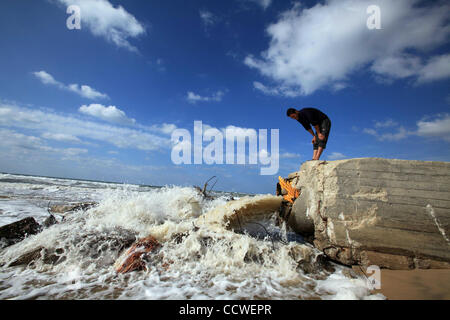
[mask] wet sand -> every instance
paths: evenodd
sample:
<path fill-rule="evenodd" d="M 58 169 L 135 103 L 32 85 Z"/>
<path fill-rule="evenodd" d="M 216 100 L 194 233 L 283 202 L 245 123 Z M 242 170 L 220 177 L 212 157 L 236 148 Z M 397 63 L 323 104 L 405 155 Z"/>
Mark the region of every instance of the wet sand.
<path fill-rule="evenodd" d="M 381 290 L 375 290 L 374 293 L 380 293 L 387 297 L 390 300 L 450 300 L 450 269 L 416 270 L 393 270 L 381 269 Z"/>

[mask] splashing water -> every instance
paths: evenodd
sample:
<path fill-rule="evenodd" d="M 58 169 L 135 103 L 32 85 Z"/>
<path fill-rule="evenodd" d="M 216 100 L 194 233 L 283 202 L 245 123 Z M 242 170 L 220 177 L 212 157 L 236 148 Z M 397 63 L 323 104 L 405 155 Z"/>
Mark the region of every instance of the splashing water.
<path fill-rule="evenodd" d="M 364 279 L 349 279 L 342 274 L 343 268 L 337 265 L 327 266 L 321 262 L 320 253 L 310 245 L 299 241 L 284 226 L 276 227 L 274 209 L 280 199 L 270 195 L 246 196 L 229 202 L 230 195 L 222 194 L 214 200 L 205 199 L 193 188 L 175 186 L 171 187 L 139 189 L 135 185 L 110 188 L 100 185 L 89 185 L 90 198 L 100 202 L 98 206 L 87 211 L 68 214 L 62 223 L 57 224 L 12 246 L 0 250 L 0 299 L 334 299 L 363 299 L 382 298 L 382 295 L 371 295 Z M 162 244 L 158 250 L 145 256 L 146 271 L 117 274 L 113 266 L 120 256 L 135 240 L 149 235 L 153 236 Z M 16 195 L 16 199 L 1 199 L 0 207 L 10 218 L 17 206 L 11 207 L 8 202 L 17 201 L 17 186 L 8 181 L 2 181 L 0 176 L 0 194 L 4 194 L 7 187 L 9 196 Z M 37 181 L 28 182 L 20 185 L 21 190 L 28 189 L 30 193 L 22 192 L 21 203 L 30 203 L 38 198 L 36 192 L 49 194 L 48 186 L 40 190 Z M 52 180 L 51 187 L 58 189 L 65 199 L 83 191 L 85 201 L 86 189 L 72 183 L 62 185 Z M 43 219 L 40 211 L 38 218 Z M 45 206 L 41 203 L 33 206 Z"/>

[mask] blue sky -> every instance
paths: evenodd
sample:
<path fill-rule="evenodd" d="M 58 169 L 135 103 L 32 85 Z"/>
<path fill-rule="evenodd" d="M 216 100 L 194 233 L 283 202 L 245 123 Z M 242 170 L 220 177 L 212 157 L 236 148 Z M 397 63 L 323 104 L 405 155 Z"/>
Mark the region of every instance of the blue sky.
<path fill-rule="evenodd" d="M 285 176 L 312 158 L 311 137 L 299 123 L 286 117 L 287 108 L 316 107 L 326 113 L 332 121 L 330 138 L 322 160 L 370 157 L 443 161 L 450 161 L 450 43 L 449 5 L 445 1 L 377 0 L 282 1 L 277 0 L 181 1 L 44 0 L 39 1 L 16 0 L 0 2 L 0 171 L 7 172 L 157 185 L 200 185 L 215 174 L 219 179 L 214 189 L 255 193 L 273 193 L 278 175 Z M 194 120 L 202 121 L 205 126 L 220 129 L 279 129 L 280 149 L 278 174 L 266 176 L 260 175 L 260 165 L 174 165 L 171 160 L 171 134 L 176 127 L 193 131 Z M 80 7 L 81 29 L 67 29 L 67 8 L 70 4 Z M 380 29 L 369 29 L 366 22 L 372 15 L 366 7 L 376 4 L 380 9 Z"/>

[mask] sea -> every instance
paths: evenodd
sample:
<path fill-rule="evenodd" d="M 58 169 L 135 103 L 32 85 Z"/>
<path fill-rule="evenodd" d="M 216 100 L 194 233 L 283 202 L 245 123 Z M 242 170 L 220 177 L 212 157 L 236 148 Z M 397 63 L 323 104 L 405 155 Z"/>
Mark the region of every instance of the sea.
<path fill-rule="evenodd" d="M 347 276 L 350 268 L 330 262 L 326 268 L 316 261 L 320 252 L 277 220 L 276 211 L 268 212 L 261 207 L 261 216 L 255 207 L 246 214 L 245 206 L 271 200 L 274 195 L 250 195 L 210 190 L 207 198 L 194 187 L 178 186 L 148 186 L 10 174 L 2 173 L 0 177 L 0 227 L 31 216 L 41 225 L 49 216 L 51 206 L 91 202 L 98 204 L 87 210 L 53 214 L 57 223 L 11 246 L 0 242 L 0 299 L 34 299 L 55 300 L 59 299 L 92 300 L 272 300 L 386 299 L 381 293 L 373 294 L 366 278 Z M 115 264 L 133 241 L 150 235 L 154 236 L 160 244 L 158 250 L 145 256 L 145 269 L 124 274 L 116 273 Z M 237 228 L 230 228 L 219 213 L 215 222 L 215 212 L 227 213 L 241 207 L 240 214 L 255 216 Z M 10 265 L 19 258 L 40 249 L 52 254 L 54 259 L 50 261 L 45 253 L 25 265 Z M 201 223 L 202 216 L 210 217 Z"/>

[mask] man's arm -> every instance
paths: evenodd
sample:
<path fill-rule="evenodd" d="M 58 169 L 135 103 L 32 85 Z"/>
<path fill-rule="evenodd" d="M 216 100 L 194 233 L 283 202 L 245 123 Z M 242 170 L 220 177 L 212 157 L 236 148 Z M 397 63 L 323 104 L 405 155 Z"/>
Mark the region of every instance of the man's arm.
<path fill-rule="evenodd" d="M 317 126 L 314 126 L 316 130 L 316 133 L 318 137 L 320 140 L 324 140 L 325 138 L 325 137 L 321 132 L 319 126 L 320 125 L 315 125 Z"/>
<path fill-rule="evenodd" d="M 317 143 L 316 142 L 316 136 L 311 128 L 310 127 L 307 131 L 313 136 L 312 143 L 313 144 Z"/>

